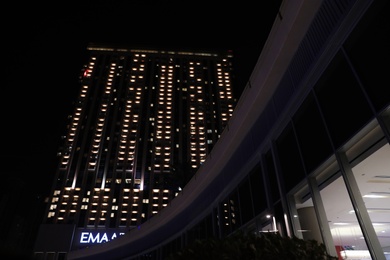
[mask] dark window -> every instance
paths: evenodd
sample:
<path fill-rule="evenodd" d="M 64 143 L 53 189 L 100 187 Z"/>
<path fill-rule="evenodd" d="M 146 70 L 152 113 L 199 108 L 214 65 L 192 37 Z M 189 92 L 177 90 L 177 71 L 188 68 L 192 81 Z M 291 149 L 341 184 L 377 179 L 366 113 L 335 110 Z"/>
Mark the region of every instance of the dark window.
<path fill-rule="evenodd" d="M 210 238 L 216 236 L 213 234 L 215 234 L 213 225 L 213 221 L 212 214 L 209 214 L 204 220 L 206 230 L 205 231 L 204 237 L 206 238 Z"/>
<path fill-rule="evenodd" d="M 288 191 L 306 177 L 305 173 L 300 156 L 300 154 L 294 133 L 291 124 L 285 128 L 283 132 L 277 140 L 276 143 L 278 155 L 279 155 L 281 174 L 286 191 Z"/>
<path fill-rule="evenodd" d="M 222 238 L 223 237 L 224 237 L 231 233 L 231 226 L 229 222 L 229 214 L 228 210 L 229 206 L 229 198 L 225 198 L 219 205 L 218 220 L 219 221 L 218 224 L 220 228 Z"/>
<path fill-rule="evenodd" d="M 220 215 L 218 213 L 218 207 L 216 208 L 214 208 L 212 213 L 212 217 L 213 235 L 216 237 L 220 237 L 221 235 L 220 230 L 221 232 L 220 223 Z"/>
<path fill-rule="evenodd" d="M 298 141 L 304 162 L 306 168 L 306 172 L 309 173 L 315 169 L 322 162 L 332 154 L 332 147 L 329 139 L 318 108 L 313 97 L 313 95 L 309 94 L 293 118 L 294 125 Z"/>
<path fill-rule="evenodd" d="M 255 216 L 259 214 L 267 208 L 267 204 L 266 195 L 263 179 L 263 176 L 261 170 L 261 166 L 259 163 L 250 173 L 250 181 L 252 196 L 253 203 Z"/>
<path fill-rule="evenodd" d="M 57 260 L 65 260 L 66 258 L 67 253 L 64 253 L 60 252 L 59 251 Z"/>
<path fill-rule="evenodd" d="M 364 16 L 360 21 L 344 44 L 345 49 L 352 63 L 358 74 L 361 81 L 377 112 L 385 108 L 389 103 L 390 92 L 388 72 L 388 63 L 390 59 L 390 43 L 389 39 L 390 33 L 390 18 L 389 14 L 390 10 L 390 2 L 387 0 L 375 0 L 372 4 Z"/>
<path fill-rule="evenodd" d="M 237 228 L 241 226 L 242 220 L 240 213 L 241 212 L 240 208 L 241 206 L 239 203 L 239 198 L 238 191 L 236 190 L 229 196 L 228 207 L 228 211 L 229 215 L 228 217 L 230 224 L 229 224 L 231 227 L 231 231 L 235 231 Z"/>
<path fill-rule="evenodd" d="M 249 180 L 247 177 L 239 187 L 239 194 L 240 208 L 242 224 L 246 223 L 254 217 L 252 202 L 252 198 L 251 193 Z"/>
<path fill-rule="evenodd" d="M 373 118 L 373 114 L 353 73 L 341 53 L 338 53 L 335 57 L 319 80 L 314 88 L 327 126 L 335 149 L 337 149 L 360 129 L 364 125 Z"/>
<path fill-rule="evenodd" d="M 273 160 L 271 151 L 268 151 L 266 155 L 265 154 L 266 174 L 267 179 L 268 183 L 267 184 L 270 189 L 271 200 L 272 202 L 276 202 L 280 197 L 277 180 L 276 173 Z"/>

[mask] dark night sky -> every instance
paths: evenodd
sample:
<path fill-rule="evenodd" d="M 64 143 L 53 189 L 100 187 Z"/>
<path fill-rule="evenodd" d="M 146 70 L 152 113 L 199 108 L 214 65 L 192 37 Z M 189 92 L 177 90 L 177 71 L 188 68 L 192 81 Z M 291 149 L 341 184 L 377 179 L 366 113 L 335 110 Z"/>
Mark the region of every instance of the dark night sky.
<path fill-rule="evenodd" d="M 236 77 L 235 86 L 237 94 L 247 82 L 278 11 L 281 0 L 237 2 L 230 3 L 225 1 L 219 6 L 210 1 L 156 1 L 93 0 L 80 1 L 76 4 L 65 1 L 45 5 L 36 1 L 23 3 L 17 1 L 9 4 L 3 11 L 9 15 L 1 17 L 2 24 L 3 54 L 2 61 L 5 68 L 5 79 L 2 83 L 1 101 L 3 139 L 2 146 L 2 174 L 11 175 L 34 185 L 37 194 L 48 195 L 57 165 L 56 154 L 60 141 L 60 136 L 65 134 L 66 119 L 71 109 L 71 104 L 78 92 L 78 76 L 86 56 L 86 46 L 90 43 L 118 44 L 128 46 L 170 48 L 190 48 L 210 50 L 232 50 L 235 57 L 234 70 Z"/>

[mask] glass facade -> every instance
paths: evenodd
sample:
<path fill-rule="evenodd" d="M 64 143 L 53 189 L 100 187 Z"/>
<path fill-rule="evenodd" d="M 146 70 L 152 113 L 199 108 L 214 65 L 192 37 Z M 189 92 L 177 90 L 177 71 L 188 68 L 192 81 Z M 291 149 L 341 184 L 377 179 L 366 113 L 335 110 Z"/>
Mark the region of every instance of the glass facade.
<path fill-rule="evenodd" d="M 389 3 L 385 1 L 365 1 L 364 14 L 353 26 L 340 44 L 327 59 L 322 72 L 311 76 L 315 79 L 304 95 L 297 97 L 301 100 L 294 111 L 286 112 L 287 106 L 283 107 L 300 87 L 294 78 L 283 79 L 274 95 L 273 104 L 266 108 L 247 137 L 259 141 L 259 148 L 254 148 L 258 154 L 256 161 L 226 197 L 217 202 L 217 206 L 210 216 L 216 218 L 216 224 L 208 230 L 221 237 L 226 236 L 239 229 L 257 233 L 268 232 L 278 232 L 286 236 L 296 236 L 303 239 L 314 239 L 324 244 L 331 255 L 336 255 L 341 259 L 390 259 L 390 163 L 390 134 L 390 90 L 384 64 L 390 59 L 388 46 L 385 46 L 385 37 L 389 36 L 389 20 L 386 14 L 389 10 Z M 279 128 L 278 132 L 267 134 L 271 137 L 261 137 L 264 129 L 284 113 L 288 113 L 289 120 L 284 120 Z M 191 234 L 191 240 L 187 242 L 188 232 L 183 232 L 179 237 L 183 246 L 196 239 L 203 239 L 209 237 L 203 233 Z M 169 255 L 166 251 L 154 250 L 157 259 Z M 322 8 L 329 8 L 330 3 L 325 1 Z M 296 83 L 295 90 L 285 86 Z M 141 254 L 131 259 L 143 259 Z M 243 145 L 251 152 L 250 145 Z M 191 229 L 199 228 L 201 223 Z M 230 212 L 234 206 L 235 212 Z M 344 1 L 346 9 L 348 3 Z"/>

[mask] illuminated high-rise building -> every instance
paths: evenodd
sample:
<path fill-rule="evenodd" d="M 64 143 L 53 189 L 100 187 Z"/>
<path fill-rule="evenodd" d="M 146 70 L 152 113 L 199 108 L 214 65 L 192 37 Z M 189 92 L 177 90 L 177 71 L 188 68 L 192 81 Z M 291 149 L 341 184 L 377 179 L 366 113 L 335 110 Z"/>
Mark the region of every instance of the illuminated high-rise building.
<path fill-rule="evenodd" d="M 340 259 L 366 259 L 389 260 L 390 253 L 390 222 L 390 195 L 389 191 L 390 169 L 390 89 L 382 84 L 388 81 L 388 71 L 382 62 L 390 60 L 388 46 L 390 1 L 384 0 L 297 0 L 282 1 L 269 35 L 251 75 L 223 132 L 204 162 L 176 198 L 155 216 L 117 239 L 91 247 L 68 251 L 67 260 L 125 259 L 130 260 L 150 259 L 163 260 L 193 250 L 191 255 L 200 259 L 211 258 L 217 253 L 206 249 L 209 239 L 226 239 L 242 232 L 259 237 L 273 232 L 284 239 L 302 239 L 303 244 L 320 243 L 328 255 Z M 108 240 L 109 234 L 83 232 L 80 241 L 84 243 L 90 241 L 103 242 Z M 248 251 L 235 250 L 237 258 Z M 232 252 L 223 247 L 219 253 Z M 261 253 L 263 248 L 259 247 L 255 251 Z M 231 239 L 223 242 L 229 246 Z M 187 93 L 187 102 L 192 93 Z"/>
<path fill-rule="evenodd" d="M 73 249 L 87 246 L 92 242 L 100 241 L 105 242 L 130 229 L 140 225 L 166 207 L 206 159 L 232 115 L 235 103 L 232 87 L 232 53 L 228 51 L 219 53 L 133 49 L 91 45 L 88 47 L 89 58 L 80 75 L 80 92 L 74 106 L 73 114 L 69 116 L 69 124 L 60 155 L 60 161 L 48 203 L 44 224 L 40 230 L 46 239 L 63 227 L 68 227 L 68 239 L 64 238 L 62 244 Z M 97 230 L 104 233 L 92 233 Z"/>

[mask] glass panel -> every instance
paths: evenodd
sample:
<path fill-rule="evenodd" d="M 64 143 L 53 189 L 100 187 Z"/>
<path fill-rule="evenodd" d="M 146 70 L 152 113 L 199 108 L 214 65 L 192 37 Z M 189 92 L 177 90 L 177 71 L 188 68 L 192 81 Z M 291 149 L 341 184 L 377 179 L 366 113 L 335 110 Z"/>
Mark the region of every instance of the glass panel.
<path fill-rule="evenodd" d="M 261 165 L 259 164 L 251 171 L 250 176 L 250 181 L 252 196 L 253 203 L 255 216 L 256 216 L 266 209 L 267 207 L 266 195 L 265 190 L 262 173 L 261 170 Z"/>
<path fill-rule="evenodd" d="M 339 177 L 333 182 L 321 190 L 320 193 L 322 199 L 335 246 L 341 260 L 345 258 L 343 251 L 346 250 L 368 250 L 360 227 L 355 214 L 344 182 L 342 177 Z"/>
<path fill-rule="evenodd" d="M 319 243 L 323 243 L 320 231 L 318 224 L 316 215 L 315 210 L 313 206 L 304 206 L 306 207 L 301 207 L 297 210 L 300 227 L 300 229 L 296 231 L 303 233 L 302 234 L 302 238 L 305 240 L 311 240 L 313 239 L 319 242 Z"/>
<path fill-rule="evenodd" d="M 37 260 L 44 260 L 44 253 L 35 253 L 34 255 L 34 259 Z"/>
<path fill-rule="evenodd" d="M 275 217 L 271 215 L 266 215 L 263 220 L 259 220 L 259 223 L 257 223 L 258 232 L 261 233 L 266 233 L 271 232 L 275 233 L 278 232 L 277 228 L 276 221 Z"/>
<path fill-rule="evenodd" d="M 389 253 L 388 257 L 390 258 L 390 159 L 390 146 L 386 144 L 370 156 L 354 167 L 352 169 L 355 178 L 372 223 L 377 235 L 382 248 L 384 251 Z"/>
<path fill-rule="evenodd" d="M 272 202 L 273 202 L 277 201 L 280 197 L 278 185 L 276 177 L 276 173 L 274 163 L 271 152 L 270 150 L 265 156 L 266 170 L 266 174 L 268 178 L 268 183 L 265 185 L 268 185 L 271 198 Z"/>
<path fill-rule="evenodd" d="M 48 254 L 47 252 L 46 259 L 47 260 L 54 260 L 55 258 L 55 253 L 53 252 L 49 252 Z"/>
<path fill-rule="evenodd" d="M 66 257 L 67 253 L 63 252 L 65 253 L 60 253 L 62 252 L 58 253 L 58 257 L 57 260 L 66 260 Z"/>
<path fill-rule="evenodd" d="M 380 60 L 385 61 L 390 60 L 389 43 L 387 39 L 389 35 L 389 30 L 390 16 L 388 15 L 390 10 L 390 2 L 387 0 L 372 1 L 371 6 L 350 35 L 344 45 L 350 59 L 359 76 L 365 90 L 371 99 L 375 108 L 379 112 L 388 104 L 390 95 L 390 88 L 384 86 L 384 82 L 388 82 L 388 70 L 386 66 L 382 66 Z"/>
<path fill-rule="evenodd" d="M 242 221 L 239 212 L 241 212 L 239 201 L 238 191 L 236 190 L 229 196 L 228 207 L 228 218 L 229 222 L 228 223 L 231 227 L 231 231 L 234 231 L 241 226 Z"/>
<path fill-rule="evenodd" d="M 347 139 L 359 130 L 359 128 L 373 118 L 373 113 L 360 87 L 358 82 L 349 65 L 344 58 L 340 51 L 335 57 L 322 75 L 314 88 L 322 112 L 330 135 L 334 143 L 335 148 L 339 148 Z"/>
<path fill-rule="evenodd" d="M 247 177 L 239 187 L 239 203 L 241 216 L 242 224 L 244 224 L 251 220 L 254 216 L 252 202 L 249 179 Z M 234 203 L 229 207 L 234 207 Z"/>
<path fill-rule="evenodd" d="M 311 172 L 327 158 L 332 154 L 332 149 L 330 141 L 326 132 L 326 127 L 325 127 L 319 110 L 316 104 L 312 94 L 309 94 L 293 118 L 299 145 L 306 168 L 307 173 Z M 321 150 L 317 148 L 321 146 Z"/>
<path fill-rule="evenodd" d="M 285 191 L 288 191 L 305 178 L 305 174 L 300 156 L 300 154 L 294 133 L 291 125 L 288 125 L 280 136 L 276 141 L 277 150 L 279 155 L 281 171 L 283 178 L 284 183 Z"/>

